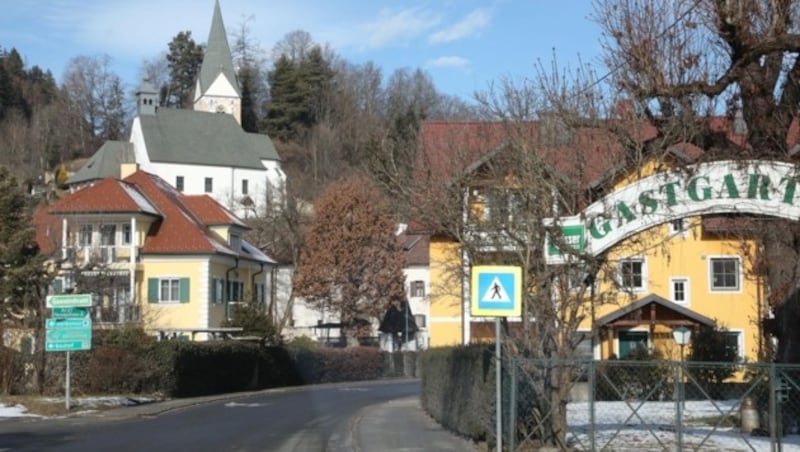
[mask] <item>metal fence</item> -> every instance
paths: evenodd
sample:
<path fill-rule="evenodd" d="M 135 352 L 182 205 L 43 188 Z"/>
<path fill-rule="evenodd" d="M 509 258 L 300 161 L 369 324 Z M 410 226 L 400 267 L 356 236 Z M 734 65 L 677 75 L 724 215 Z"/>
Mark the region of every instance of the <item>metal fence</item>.
<path fill-rule="evenodd" d="M 569 395 L 566 407 L 566 440 L 557 448 L 583 451 L 654 450 L 800 451 L 800 366 L 763 363 L 744 364 L 660 361 L 562 361 L 513 359 L 504 361 L 502 409 L 503 449 L 511 451 L 538 450 L 542 445 L 542 436 L 559 410 L 542 408 L 559 404 L 544 394 L 557 388 L 559 372 L 567 375 Z"/>

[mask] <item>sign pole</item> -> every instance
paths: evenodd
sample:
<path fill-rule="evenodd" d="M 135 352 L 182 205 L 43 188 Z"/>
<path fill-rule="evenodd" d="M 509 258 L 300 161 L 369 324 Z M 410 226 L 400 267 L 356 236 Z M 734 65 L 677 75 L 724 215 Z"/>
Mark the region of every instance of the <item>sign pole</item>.
<path fill-rule="evenodd" d="M 502 451 L 502 384 L 501 380 L 502 376 L 501 345 L 501 334 L 500 317 L 495 317 L 495 327 L 496 339 L 495 343 L 496 371 L 496 425 L 497 451 Z"/>
<path fill-rule="evenodd" d="M 70 370 L 70 353 L 68 350 L 66 353 L 66 365 L 65 388 L 65 405 L 67 413 L 70 409 L 70 381 L 71 377 Z"/>

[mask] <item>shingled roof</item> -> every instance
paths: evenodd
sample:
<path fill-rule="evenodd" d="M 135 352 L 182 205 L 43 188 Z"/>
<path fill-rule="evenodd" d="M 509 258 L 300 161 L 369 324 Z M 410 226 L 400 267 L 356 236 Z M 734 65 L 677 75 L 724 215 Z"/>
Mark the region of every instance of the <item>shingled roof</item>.
<path fill-rule="evenodd" d="M 144 115 L 138 117 L 150 160 L 154 162 L 192 164 L 256 169 L 263 170 L 262 160 L 281 160 L 269 136 L 244 132 L 232 115 L 174 109 L 159 109 L 156 115 Z"/>
<path fill-rule="evenodd" d="M 78 184 L 113 176 L 119 176 L 120 172 L 120 165 L 123 163 L 131 163 L 135 162 L 135 157 L 133 144 L 128 142 L 116 141 L 111 140 L 105 142 L 92 157 L 88 159 L 84 165 L 74 174 L 68 178 L 67 183 L 71 185 Z"/>

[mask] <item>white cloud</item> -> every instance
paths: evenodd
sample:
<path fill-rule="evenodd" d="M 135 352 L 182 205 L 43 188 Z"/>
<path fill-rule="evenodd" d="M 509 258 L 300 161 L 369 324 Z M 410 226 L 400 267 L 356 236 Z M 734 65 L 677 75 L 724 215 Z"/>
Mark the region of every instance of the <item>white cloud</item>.
<path fill-rule="evenodd" d="M 366 45 L 371 48 L 376 48 L 401 43 L 398 41 L 407 41 L 424 33 L 436 26 L 441 20 L 425 8 L 413 8 L 394 12 L 387 9 L 381 11 L 378 19 L 361 27 L 367 32 Z"/>
<path fill-rule="evenodd" d="M 491 10 L 483 9 L 476 9 L 463 18 L 462 20 L 450 26 L 431 35 L 429 39 L 431 43 L 438 44 L 459 40 L 472 35 L 476 32 L 484 28 L 490 23 L 492 16 Z"/>
<path fill-rule="evenodd" d="M 462 57 L 454 56 L 444 56 L 431 60 L 427 61 L 427 66 L 431 67 L 444 68 L 458 68 L 467 66 L 471 62 L 467 59 Z"/>

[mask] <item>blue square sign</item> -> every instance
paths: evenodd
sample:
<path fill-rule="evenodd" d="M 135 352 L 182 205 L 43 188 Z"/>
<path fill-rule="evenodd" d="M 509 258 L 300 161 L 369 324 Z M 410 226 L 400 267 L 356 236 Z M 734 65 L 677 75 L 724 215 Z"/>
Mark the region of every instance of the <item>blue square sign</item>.
<path fill-rule="evenodd" d="M 471 299 L 471 315 L 475 317 L 498 317 L 517 316 L 521 315 L 521 268 L 514 266 L 473 266 L 472 270 Z"/>

